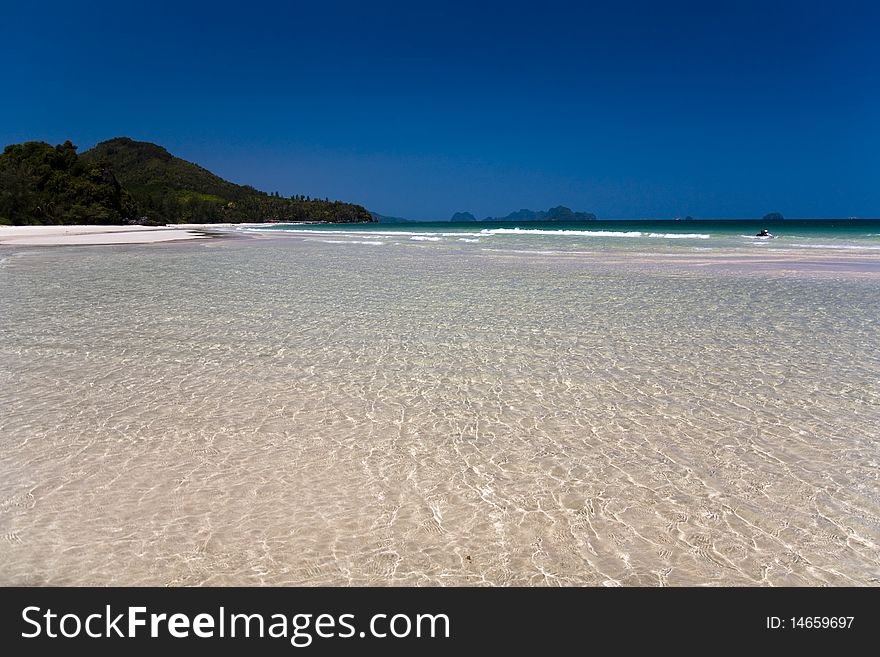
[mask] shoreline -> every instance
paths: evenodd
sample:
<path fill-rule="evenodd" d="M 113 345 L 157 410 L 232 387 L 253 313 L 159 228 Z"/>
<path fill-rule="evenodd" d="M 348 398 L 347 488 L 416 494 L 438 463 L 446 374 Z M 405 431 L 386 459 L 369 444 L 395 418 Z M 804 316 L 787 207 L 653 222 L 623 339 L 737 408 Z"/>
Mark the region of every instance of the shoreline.
<path fill-rule="evenodd" d="M 145 244 L 163 242 L 204 239 L 210 236 L 194 228 L 178 228 L 126 225 L 52 225 L 48 226 L 0 226 L 0 246 L 43 246 L 96 245 Z"/>
<path fill-rule="evenodd" d="M 594 266 L 640 268 L 662 268 L 696 270 L 725 270 L 732 273 L 746 273 L 765 274 L 791 272 L 839 275 L 843 274 L 874 277 L 880 274 L 880 258 L 867 253 L 840 252 L 830 248 L 827 252 L 810 249 L 792 249 L 786 252 L 750 251 L 724 248 L 711 252 L 643 249 L 572 251 L 521 249 L 499 244 L 498 248 L 481 248 L 482 255 L 490 259 L 509 259 L 578 261 Z M 277 223 L 250 223 L 184 224 L 167 224 L 163 226 L 119 225 L 66 225 L 0 226 L 0 247 L 89 246 L 119 246 L 201 241 L 206 239 L 240 237 L 267 239 L 293 239 L 316 243 L 326 236 L 319 231 L 311 234 L 271 231 L 261 234 L 241 229 L 273 226 Z M 439 252 L 456 253 L 437 245 Z M 358 240 L 350 240 L 352 248 L 358 244 Z"/>
<path fill-rule="evenodd" d="M 0 225 L 0 246 L 71 246 L 124 245 L 197 240 L 231 235 L 237 227 L 259 227 L 277 225 L 273 223 L 190 223 L 188 224 L 167 224 L 163 226 L 125 225 L 38 225 L 12 226 Z"/>

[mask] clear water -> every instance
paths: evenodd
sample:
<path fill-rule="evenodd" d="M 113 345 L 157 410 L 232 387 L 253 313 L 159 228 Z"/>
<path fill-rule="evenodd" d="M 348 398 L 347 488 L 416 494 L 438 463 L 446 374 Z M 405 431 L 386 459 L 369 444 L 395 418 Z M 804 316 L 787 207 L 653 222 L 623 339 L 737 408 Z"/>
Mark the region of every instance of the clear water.
<path fill-rule="evenodd" d="M 0 252 L 0 584 L 715 585 L 873 585 L 880 582 L 880 323 L 880 253 L 820 249 L 751 255 L 751 245 L 703 253 L 681 245 L 592 248 L 497 243 L 517 235 L 427 241 L 322 232 L 319 236 L 293 232 L 153 246 L 7 249 Z"/>
<path fill-rule="evenodd" d="M 674 221 L 641 220 L 635 221 L 555 222 L 503 222 L 316 225 L 289 224 L 247 229 L 254 231 L 276 231 L 325 238 L 330 244 L 361 240 L 376 245 L 407 241 L 446 244 L 470 244 L 489 249 L 522 248 L 566 252 L 588 249 L 643 250 L 667 249 L 708 251 L 737 249 L 772 252 L 813 249 L 864 252 L 880 252 L 880 220 L 786 220 L 775 222 L 757 220 L 688 220 Z M 773 238 L 757 237 L 760 229 L 768 229 Z"/>

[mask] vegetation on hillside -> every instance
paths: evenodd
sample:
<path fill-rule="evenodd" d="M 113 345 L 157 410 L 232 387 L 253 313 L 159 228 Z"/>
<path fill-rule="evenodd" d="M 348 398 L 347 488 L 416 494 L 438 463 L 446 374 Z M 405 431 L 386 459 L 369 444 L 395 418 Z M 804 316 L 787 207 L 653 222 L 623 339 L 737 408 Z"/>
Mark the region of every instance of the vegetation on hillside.
<path fill-rule="evenodd" d="M 123 137 L 99 143 L 95 148 L 78 155 L 75 146 L 69 141 L 54 147 L 41 141 L 7 146 L 0 158 L 0 223 L 31 224 L 195 223 L 288 221 L 367 222 L 373 220 L 369 212 L 359 205 L 304 196 L 285 197 L 229 182 L 197 165 L 173 156 L 160 146 Z"/>
<path fill-rule="evenodd" d="M 84 161 L 76 155 L 76 147 L 69 141 L 54 147 L 40 141 L 7 146 L 0 157 L 0 223 L 25 224 L 114 224 L 137 216 L 137 205 L 131 194 L 122 186 L 112 171 L 105 163 Z"/>

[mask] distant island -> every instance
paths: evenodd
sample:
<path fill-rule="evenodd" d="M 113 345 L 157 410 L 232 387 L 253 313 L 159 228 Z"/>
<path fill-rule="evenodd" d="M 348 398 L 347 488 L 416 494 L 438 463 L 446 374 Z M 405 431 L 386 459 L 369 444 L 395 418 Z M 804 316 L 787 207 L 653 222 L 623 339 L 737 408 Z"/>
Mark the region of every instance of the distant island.
<path fill-rule="evenodd" d="M 451 221 L 456 222 L 492 221 L 499 222 L 522 221 L 568 221 L 573 222 L 594 221 L 598 218 L 593 213 L 572 211 L 569 207 L 557 206 L 544 211 L 535 211 L 527 209 L 521 209 L 502 217 L 487 217 L 482 220 L 476 219 L 471 212 L 457 212 L 452 216 Z"/>
<path fill-rule="evenodd" d="M 781 213 L 777 212 L 772 212 L 764 215 L 762 218 L 765 221 L 783 221 L 784 217 Z"/>
<path fill-rule="evenodd" d="M 456 223 L 475 222 L 507 222 L 556 221 L 570 221 L 575 222 L 596 220 L 596 214 L 584 212 L 576 212 L 564 206 L 558 206 L 545 211 L 537 211 L 522 209 L 511 213 L 503 217 L 494 217 L 488 216 L 483 219 L 478 218 L 470 212 L 456 212 L 448 219 L 431 220 L 433 222 L 441 223 L 448 222 Z M 424 221 L 384 215 L 371 211 L 372 220 L 382 223 L 394 224 L 405 223 L 424 223 Z"/>
<path fill-rule="evenodd" d="M 249 186 L 232 183 L 195 164 L 173 156 L 162 146 L 121 137 L 99 143 L 89 150 L 77 155 L 77 147 L 68 141 L 54 147 L 44 142 L 28 142 L 6 146 L 0 157 L 0 224 L 128 224 L 279 222 L 338 222 L 355 223 L 377 221 L 370 213 L 360 205 L 300 195 L 288 197 L 263 192 Z"/>

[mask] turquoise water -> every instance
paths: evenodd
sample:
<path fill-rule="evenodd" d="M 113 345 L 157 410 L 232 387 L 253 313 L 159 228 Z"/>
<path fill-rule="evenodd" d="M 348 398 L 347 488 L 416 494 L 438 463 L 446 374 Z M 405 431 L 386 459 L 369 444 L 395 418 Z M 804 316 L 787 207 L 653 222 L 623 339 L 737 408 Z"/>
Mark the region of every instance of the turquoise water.
<path fill-rule="evenodd" d="M 665 220 L 566 222 L 480 222 L 456 223 L 444 222 L 397 224 L 334 224 L 316 225 L 290 224 L 246 229 L 320 236 L 330 243 L 368 241 L 377 245 L 401 240 L 450 245 L 477 245 L 481 248 L 529 248 L 569 251 L 584 249 L 609 249 L 682 248 L 696 250 L 726 249 L 769 250 L 814 249 L 869 252 L 880 251 L 880 220 L 872 219 L 853 220 L 787 220 L 772 222 L 757 220 Z M 760 229 L 767 229 L 775 236 L 771 239 L 756 237 Z"/>

